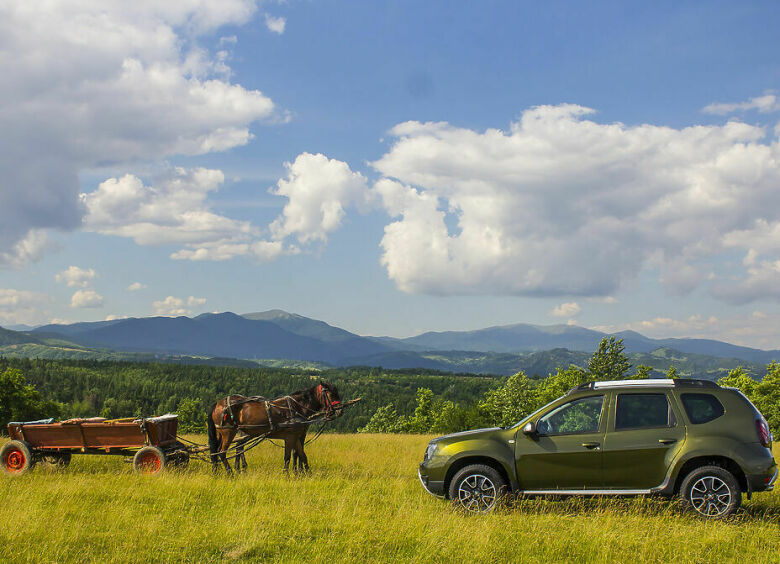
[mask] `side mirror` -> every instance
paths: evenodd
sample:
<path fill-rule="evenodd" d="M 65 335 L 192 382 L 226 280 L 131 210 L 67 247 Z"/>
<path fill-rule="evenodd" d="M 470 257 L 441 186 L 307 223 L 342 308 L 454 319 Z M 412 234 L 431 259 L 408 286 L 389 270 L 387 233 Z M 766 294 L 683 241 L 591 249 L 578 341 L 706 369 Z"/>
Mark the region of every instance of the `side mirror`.
<path fill-rule="evenodd" d="M 523 428 L 522 430 L 524 434 L 531 436 L 531 435 L 535 435 L 537 432 L 537 428 L 535 422 L 531 421 L 527 423 L 526 423 Z"/>

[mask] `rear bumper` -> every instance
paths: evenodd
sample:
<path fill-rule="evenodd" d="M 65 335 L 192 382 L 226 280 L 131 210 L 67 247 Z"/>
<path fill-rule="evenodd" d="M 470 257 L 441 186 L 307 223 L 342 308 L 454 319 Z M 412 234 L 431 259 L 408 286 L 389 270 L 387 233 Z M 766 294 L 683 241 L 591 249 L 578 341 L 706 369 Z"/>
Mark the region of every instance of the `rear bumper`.
<path fill-rule="evenodd" d="M 427 492 L 432 495 L 439 498 L 445 498 L 444 485 L 444 481 L 431 481 L 427 475 L 422 473 L 422 464 L 418 469 L 418 477 L 422 485 Z"/>
<path fill-rule="evenodd" d="M 746 477 L 748 485 L 748 491 L 753 492 L 771 491 L 773 489 L 778 477 L 778 466 L 773 466 L 763 473 L 757 474 L 748 474 Z"/>

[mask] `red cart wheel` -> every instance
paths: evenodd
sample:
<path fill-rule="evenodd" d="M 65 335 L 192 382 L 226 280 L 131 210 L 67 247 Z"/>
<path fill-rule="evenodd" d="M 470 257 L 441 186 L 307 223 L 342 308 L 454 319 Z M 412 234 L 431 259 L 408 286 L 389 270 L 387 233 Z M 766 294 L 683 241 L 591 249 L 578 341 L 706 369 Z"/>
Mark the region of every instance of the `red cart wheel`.
<path fill-rule="evenodd" d="M 166 467 L 166 456 L 162 450 L 153 446 L 147 446 L 138 450 L 135 455 L 133 461 L 133 465 L 136 472 L 146 474 L 155 474 L 160 472 Z"/>
<path fill-rule="evenodd" d="M 28 444 L 21 441 L 12 440 L 5 444 L 0 451 L 0 464 L 5 472 L 14 476 L 23 474 L 31 470 L 34 464 L 32 453 Z"/>

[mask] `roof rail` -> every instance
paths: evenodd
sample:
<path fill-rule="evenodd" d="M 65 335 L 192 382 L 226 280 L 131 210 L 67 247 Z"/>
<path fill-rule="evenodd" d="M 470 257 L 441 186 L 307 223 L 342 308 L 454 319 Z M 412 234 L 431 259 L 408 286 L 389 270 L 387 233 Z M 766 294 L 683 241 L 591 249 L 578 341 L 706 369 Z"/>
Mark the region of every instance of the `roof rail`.
<path fill-rule="evenodd" d="M 672 379 L 650 378 L 651 379 L 629 380 L 621 380 L 589 382 L 574 387 L 569 390 L 566 395 L 579 391 L 599 389 L 606 389 L 622 387 L 690 387 L 719 388 L 720 386 L 715 382 L 709 380 L 697 379 Z"/>

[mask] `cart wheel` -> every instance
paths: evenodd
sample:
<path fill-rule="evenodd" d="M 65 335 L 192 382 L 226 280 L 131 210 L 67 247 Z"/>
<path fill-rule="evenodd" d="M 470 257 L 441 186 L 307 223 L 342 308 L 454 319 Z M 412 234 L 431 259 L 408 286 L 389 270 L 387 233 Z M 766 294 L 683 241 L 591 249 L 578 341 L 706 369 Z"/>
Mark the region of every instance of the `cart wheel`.
<path fill-rule="evenodd" d="M 167 460 L 164 452 L 159 448 L 152 446 L 147 446 L 138 450 L 135 455 L 133 461 L 133 465 L 136 472 L 146 474 L 156 474 L 160 472 L 165 468 Z"/>
<path fill-rule="evenodd" d="M 10 475 L 16 476 L 26 473 L 32 469 L 34 465 L 34 461 L 30 447 L 26 442 L 12 440 L 5 444 L 0 451 L 0 464 L 5 472 Z"/>

